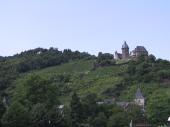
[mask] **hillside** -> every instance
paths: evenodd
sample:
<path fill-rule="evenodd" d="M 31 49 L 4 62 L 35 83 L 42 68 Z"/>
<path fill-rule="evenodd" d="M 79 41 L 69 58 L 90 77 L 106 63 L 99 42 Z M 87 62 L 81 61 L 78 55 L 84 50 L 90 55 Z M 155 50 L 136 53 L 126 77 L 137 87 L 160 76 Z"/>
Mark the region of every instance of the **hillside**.
<path fill-rule="evenodd" d="M 12 57 L 1 58 L 1 66 L 0 70 L 1 72 L 0 85 L 1 91 L 0 93 L 1 97 L 6 99 L 5 103 L 7 107 L 5 115 L 2 118 L 2 123 L 7 125 L 10 120 L 9 114 L 13 115 L 12 110 L 16 103 L 21 107 L 26 108 L 22 111 L 28 110 L 29 113 L 40 104 L 46 105 L 47 104 L 51 104 L 51 106 L 58 105 L 65 105 L 68 109 L 66 110 L 72 110 L 72 107 L 71 107 L 75 92 L 80 99 L 83 105 L 92 107 L 91 106 L 98 101 L 102 101 L 106 99 L 115 99 L 116 102 L 130 102 L 134 100 L 135 94 L 137 89 L 140 88 L 146 100 L 146 117 L 154 124 L 163 124 L 170 113 L 169 105 L 170 99 L 170 62 L 165 60 L 157 59 L 152 55 L 147 58 L 141 56 L 141 57 L 135 60 L 125 61 L 117 61 L 113 60 L 113 56 L 110 54 L 103 54 L 101 52 L 97 58 L 86 53 L 74 52 L 67 50 L 61 52 L 55 49 L 35 49 L 18 54 Z M 107 119 L 112 119 L 114 111 L 123 113 L 125 112 L 121 110 L 117 107 L 113 110 L 115 104 L 110 107 L 104 108 L 98 110 L 106 115 Z M 136 110 L 132 112 L 125 113 L 130 118 L 135 118 L 135 116 L 140 114 L 133 114 Z M 128 125 L 129 119 L 123 123 Z M 111 109 L 113 113 L 107 114 Z M 97 114 L 93 116 L 98 118 Z M 83 123 L 86 121 L 83 117 Z M 119 118 L 120 116 L 114 117 Z M 77 101 L 75 105 L 79 102 Z M 156 114 L 159 113 L 159 116 Z"/>
<path fill-rule="evenodd" d="M 40 76 L 51 80 L 51 82 L 57 85 L 57 80 L 59 80 L 62 82 L 59 89 L 61 89 L 60 94 L 62 95 L 61 98 L 65 100 L 66 99 L 71 100 L 70 99 L 71 95 L 73 91 L 75 91 L 81 96 L 83 96 L 90 92 L 90 93 L 94 93 L 98 95 L 98 97 L 102 99 L 109 98 L 113 98 L 115 97 L 114 93 L 107 93 L 107 91 L 111 90 L 115 93 L 114 88 L 122 82 L 124 82 L 124 75 L 127 71 L 128 67 L 128 64 L 119 64 L 112 66 L 101 67 L 96 69 L 97 70 L 92 70 L 95 60 L 75 60 L 77 61 L 73 61 L 58 66 L 50 67 L 44 69 L 32 71 L 27 73 L 21 74 L 16 80 L 14 84 L 16 86 L 21 83 L 25 81 L 30 75 L 38 75 Z M 163 90 L 169 94 L 170 92 L 169 83 L 163 82 L 162 83 L 155 81 L 144 82 L 140 82 L 134 81 L 132 80 L 128 86 L 124 86 L 121 91 L 120 96 L 116 99 L 123 100 L 133 100 L 134 98 L 135 93 L 138 87 L 142 87 L 141 88 L 145 96 L 149 99 L 150 95 L 157 90 Z M 66 100 L 64 103 L 70 102 Z"/>
<path fill-rule="evenodd" d="M 122 77 L 118 74 L 125 72 L 125 71 L 127 67 L 126 65 L 116 66 L 105 67 L 96 69 L 97 70 L 92 70 L 94 62 L 94 60 L 80 60 L 76 61 L 73 61 L 59 66 L 51 67 L 26 73 L 20 75 L 20 76 L 16 81 L 17 85 L 25 81 L 30 75 L 35 74 L 33 75 L 38 75 L 51 80 L 52 82 L 53 83 L 57 85 L 58 82 L 55 81 L 60 80 L 62 80 L 60 86 L 61 98 L 65 100 L 65 99 L 69 99 L 70 101 L 70 95 L 71 95 L 73 91 L 75 91 L 81 96 L 83 96 L 90 92 L 90 93 L 94 93 L 98 95 L 99 97 L 104 98 L 105 98 L 104 92 L 108 89 L 112 88 L 122 80 Z"/>

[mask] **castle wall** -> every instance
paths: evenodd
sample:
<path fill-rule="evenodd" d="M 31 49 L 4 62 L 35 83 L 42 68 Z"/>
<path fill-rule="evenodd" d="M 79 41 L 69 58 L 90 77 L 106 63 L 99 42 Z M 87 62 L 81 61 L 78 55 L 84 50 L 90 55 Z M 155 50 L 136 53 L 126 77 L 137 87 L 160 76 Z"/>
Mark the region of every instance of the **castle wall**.
<path fill-rule="evenodd" d="M 127 48 L 122 48 L 122 59 L 128 59 L 129 57 L 129 49 Z"/>

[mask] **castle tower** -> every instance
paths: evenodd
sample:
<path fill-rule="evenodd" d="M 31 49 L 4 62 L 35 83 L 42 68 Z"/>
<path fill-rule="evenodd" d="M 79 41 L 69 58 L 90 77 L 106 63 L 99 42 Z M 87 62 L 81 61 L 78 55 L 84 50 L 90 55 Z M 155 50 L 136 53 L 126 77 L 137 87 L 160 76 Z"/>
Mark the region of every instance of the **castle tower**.
<path fill-rule="evenodd" d="M 126 42 L 125 40 L 124 43 L 122 46 L 122 59 L 128 59 L 129 57 L 129 47 Z"/>

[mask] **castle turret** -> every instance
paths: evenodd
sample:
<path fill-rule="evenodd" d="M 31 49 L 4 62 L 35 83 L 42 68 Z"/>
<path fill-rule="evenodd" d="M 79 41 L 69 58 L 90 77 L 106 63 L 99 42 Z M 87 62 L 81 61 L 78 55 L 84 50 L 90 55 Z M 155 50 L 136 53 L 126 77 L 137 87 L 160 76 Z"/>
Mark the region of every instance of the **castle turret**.
<path fill-rule="evenodd" d="M 122 59 L 128 59 L 129 57 L 129 47 L 126 42 L 125 40 L 124 43 L 122 46 Z"/>

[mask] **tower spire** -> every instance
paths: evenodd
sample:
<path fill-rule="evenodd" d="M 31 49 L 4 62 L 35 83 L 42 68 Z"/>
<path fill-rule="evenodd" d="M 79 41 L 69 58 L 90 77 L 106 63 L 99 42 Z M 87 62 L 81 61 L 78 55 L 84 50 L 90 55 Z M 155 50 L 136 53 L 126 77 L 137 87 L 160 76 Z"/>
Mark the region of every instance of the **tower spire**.
<path fill-rule="evenodd" d="M 127 43 L 126 42 L 125 40 L 123 46 L 122 44 L 122 49 L 126 49 L 125 48 L 129 49 L 129 47 Z"/>
<path fill-rule="evenodd" d="M 124 43 L 122 46 L 122 58 L 124 59 L 128 59 L 129 57 L 129 47 L 126 42 L 125 40 Z"/>

